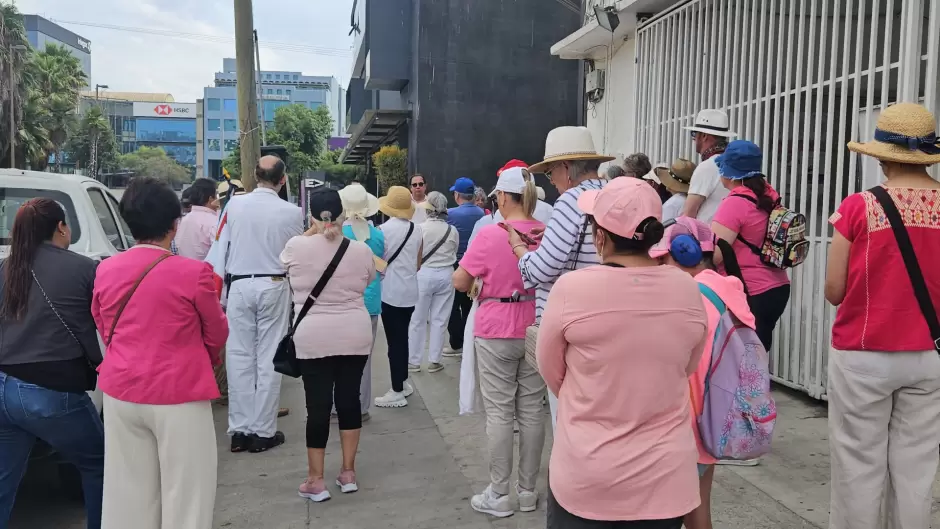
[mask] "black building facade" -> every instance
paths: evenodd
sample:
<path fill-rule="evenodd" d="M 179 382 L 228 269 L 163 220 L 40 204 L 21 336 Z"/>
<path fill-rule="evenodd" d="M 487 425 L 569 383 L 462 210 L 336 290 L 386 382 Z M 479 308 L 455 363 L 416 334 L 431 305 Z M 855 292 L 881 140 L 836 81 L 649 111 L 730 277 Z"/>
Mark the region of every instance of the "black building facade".
<path fill-rule="evenodd" d="M 356 0 L 350 20 L 356 34 L 353 75 L 347 93 L 350 143 L 344 154 L 348 163 L 370 164 L 371 153 L 383 145 L 396 142 L 409 150 L 409 172 L 425 174 L 431 190 L 446 191 L 457 177 L 467 176 L 489 190 L 496 182 L 496 170 L 513 157 L 534 163 L 543 157 L 545 134 L 556 126 L 577 124 L 579 101 L 578 63 L 552 57 L 549 47 L 580 27 L 580 17 L 557 2 L 542 0 Z"/>

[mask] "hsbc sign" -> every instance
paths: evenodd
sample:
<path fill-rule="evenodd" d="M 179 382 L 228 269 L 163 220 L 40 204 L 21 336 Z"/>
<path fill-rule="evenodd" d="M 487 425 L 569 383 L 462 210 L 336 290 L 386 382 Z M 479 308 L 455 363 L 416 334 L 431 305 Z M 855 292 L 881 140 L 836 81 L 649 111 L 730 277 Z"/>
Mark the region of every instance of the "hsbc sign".
<path fill-rule="evenodd" d="M 183 118 L 195 119 L 197 114 L 197 105 L 193 103 L 164 103 L 142 102 L 134 102 L 133 107 L 134 117 L 141 117 Z"/>

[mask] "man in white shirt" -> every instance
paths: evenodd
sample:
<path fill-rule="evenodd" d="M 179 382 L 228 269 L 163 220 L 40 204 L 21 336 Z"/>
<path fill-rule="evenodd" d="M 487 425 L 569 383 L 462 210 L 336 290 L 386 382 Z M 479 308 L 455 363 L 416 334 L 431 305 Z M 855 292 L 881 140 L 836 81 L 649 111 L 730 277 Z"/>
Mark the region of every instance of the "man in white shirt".
<path fill-rule="evenodd" d="M 411 221 L 417 224 L 424 223 L 427 219 L 426 210 L 427 196 L 427 187 L 425 177 L 421 174 L 416 174 L 411 177 L 410 185 L 410 189 L 412 197 L 412 201 L 415 207 L 415 211 Z"/>
<path fill-rule="evenodd" d="M 719 204 L 730 193 L 721 184 L 717 165 L 715 163 L 715 157 L 724 151 L 729 139 L 736 137 L 736 133 L 729 130 L 729 117 L 724 111 L 713 109 L 706 109 L 699 112 L 692 127 L 686 127 L 691 133 L 695 148 L 703 160 L 694 172 L 683 211 L 683 216 L 689 216 L 710 224 Z"/>
<path fill-rule="evenodd" d="M 263 156 L 255 169 L 257 188 L 249 194 L 233 197 L 227 207 L 227 221 L 224 228 L 230 241 L 229 251 L 225 263 L 225 272 L 228 291 L 227 304 L 230 332 L 227 344 L 226 364 L 229 384 L 229 433 L 232 437 L 232 451 L 262 452 L 284 443 L 284 435 L 276 429 L 281 376 L 273 370 L 273 358 L 280 340 L 287 334 L 290 317 L 290 290 L 280 255 L 289 239 L 303 233 L 303 216 L 300 208 L 281 199 L 277 193 L 286 182 L 285 163 L 275 156 Z"/>

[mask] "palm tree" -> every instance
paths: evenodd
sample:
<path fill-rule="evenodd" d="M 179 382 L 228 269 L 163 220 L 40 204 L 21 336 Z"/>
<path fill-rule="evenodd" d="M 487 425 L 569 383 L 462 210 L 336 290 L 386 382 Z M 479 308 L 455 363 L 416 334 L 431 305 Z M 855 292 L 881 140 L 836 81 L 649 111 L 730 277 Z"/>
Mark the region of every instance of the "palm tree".
<path fill-rule="evenodd" d="M 49 132 L 44 125 L 52 120 L 50 110 L 46 105 L 41 93 L 35 88 L 30 91 L 23 109 L 23 120 L 17 134 L 17 152 L 16 159 L 22 161 L 34 170 L 44 170 L 48 164 L 49 153 L 53 147 Z"/>
<path fill-rule="evenodd" d="M 29 46 L 22 17 L 15 6 L 7 4 L 0 4 L 0 109 L 0 118 L 0 157 L 9 156 L 10 143 L 8 139 L 11 135 L 9 113 L 12 107 L 14 123 L 22 123 L 23 107 L 28 97 L 28 89 L 24 82 L 25 65 L 28 61 L 28 54 L 14 49 L 18 47 Z M 12 67 L 12 77 L 10 71 Z"/>
<path fill-rule="evenodd" d="M 63 46 L 48 44 L 46 49 L 36 54 L 31 64 L 35 83 L 43 97 L 45 106 L 49 110 L 47 119 L 44 123 L 47 130 L 50 143 L 49 154 L 55 154 L 56 171 L 61 172 L 62 150 L 68 138 L 68 132 L 75 124 L 75 112 L 81 88 L 86 84 L 87 79 L 78 60 Z"/>

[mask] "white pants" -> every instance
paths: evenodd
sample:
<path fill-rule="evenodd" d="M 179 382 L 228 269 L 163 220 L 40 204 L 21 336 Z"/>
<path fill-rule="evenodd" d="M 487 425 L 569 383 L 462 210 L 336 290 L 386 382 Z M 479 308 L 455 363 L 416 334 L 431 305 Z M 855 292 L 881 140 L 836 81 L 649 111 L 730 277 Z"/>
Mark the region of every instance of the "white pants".
<path fill-rule="evenodd" d="M 105 456 L 102 525 L 102 529 L 212 529 L 217 483 L 217 449 L 211 403 L 204 401 L 173 405 L 148 405 L 128 403 L 104 395 Z"/>
<path fill-rule="evenodd" d="M 230 331 L 226 348 L 226 364 L 229 388 L 229 434 L 240 433 L 269 437 L 275 436 L 281 381 L 281 375 L 274 371 L 273 360 L 278 344 L 288 331 L 290 315 L 290 292 L 287 281 L 270 278 L 251 278 L 232 282 L 229 294 L 227 312 Z"/>
<path fill-rule="evenodd" d="M 829 415 L 828 419 L 831 471 L 830 529 L 925 529 L 931 526 L 932 490 L 938 467 L 940 439 L 940 360 L 936 351 L 902 352 L 841 351 L 830 348 L 828 375 Z"/>
<path fill-rule="evenodd" d="M 424 354 L 424 349 L 428 336 L 428 322 L 430 322 L 430 338 L 428 346 L 429 362 L 440 363 L 443 350 L 444 338 L 455 294 L 452 281 L 453 267 L 443 268 L 421 268 L 417 274 L 419 297 L 409 325 L 409 364 L 420 365 Z"/>

